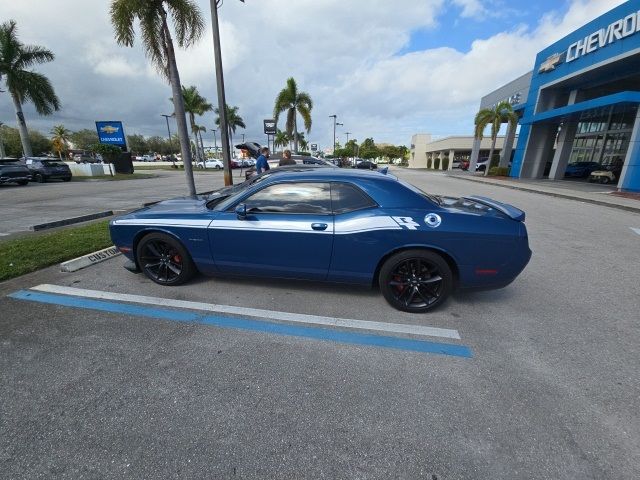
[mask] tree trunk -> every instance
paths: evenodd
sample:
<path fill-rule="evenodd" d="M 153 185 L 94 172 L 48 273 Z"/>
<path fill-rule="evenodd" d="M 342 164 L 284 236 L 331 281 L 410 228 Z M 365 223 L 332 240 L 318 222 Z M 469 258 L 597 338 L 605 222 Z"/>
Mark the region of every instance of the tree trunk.
<path fill-rule="evenodd" d="M 484 176 L 488 176 L 489 171 L 491 167 L 491 164 L 497 138 L 497 134 L 496 136 L 492 136 L 492 142 L 488 160 L 486 168 L 484 174 Z"/>
<path fill-rule="evenodd" d="M 298 152 L 298 141 L 297 122 L 297 113 L 294 108 L 294 153 L 297 154 Z"/>
<path fill-rule="evenodd" d="M 11 93 L 14 104 L 19 131 L 20 136 L 23 150 L 23 155 L 27 157 L 33 156 L 32 148 L 31 146 L 28 132 L 22 109 L 22 106 L 17 94 Z"/>
<path fill-rule="evenodd" d="M 174 48 L 166 19 L 166 12 L 163 12 L 163 28 L 166 52 L 168 63 L 168 72 L 172 90 L 176 121 L 181 152 L 189 194 L 191 196 L 195 196 L 196 192 L 193 174 L 193 169 L 191 152 L 189 142 L 189 137 L 179 74 L 177 67 Z"/>

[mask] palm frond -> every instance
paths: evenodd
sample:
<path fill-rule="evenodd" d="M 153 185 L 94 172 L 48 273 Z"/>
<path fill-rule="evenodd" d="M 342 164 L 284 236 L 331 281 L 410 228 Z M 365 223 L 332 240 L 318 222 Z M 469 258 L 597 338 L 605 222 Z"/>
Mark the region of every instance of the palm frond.
<path fill-rule="evenodd" d="M 165 0 L 168 7 L 169 14 L 173 20 L 177 43 L 182 48 L 188 48 L 198 41 L 201 37 L 205 29 L 203 16 L 196 2 L 192 0 Z"/>
<path fill-rule="evenodd" d="M 112 25 L 114 28 L 116 41 L 119 45 L 131 47 L 134 43 L 135 36 L 134 23 L 136 16 L 136 8 L 140 6 L 137 1 L 123 0 L 113 0 L 111 4 L 109 13 Z"/>
<path fill-rule="evenodd" d="M 295 118 L 296 112 L 295 108 L 289 108 L 287 111 L 287 119 L 285 128 L 289 136 L 293 136 L 294 135 L 295 123 Z"/>
<path fill-rule="evenodd" d="M 309 108 L 305 105 L 301 104 L 299 104 L 297 110 L 300 114 L 302 116 L 304 123 L 305 129 L 309 134 L 312 124 L 311 113 Z"/>

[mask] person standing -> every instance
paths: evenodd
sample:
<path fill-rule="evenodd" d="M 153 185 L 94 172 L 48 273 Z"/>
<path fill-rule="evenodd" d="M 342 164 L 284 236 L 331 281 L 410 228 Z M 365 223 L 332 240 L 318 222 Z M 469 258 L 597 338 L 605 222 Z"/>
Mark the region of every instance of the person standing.
<path fill-rule="evenodd" d="M 257 158 L 256 163 L 256 174 L 260 174 L 271 169 L 267 161 L 269 157 L 269 148 L 263 147 L 261 150 L 261 155 Z"/>
<path fill-rule="evenodd" d="M 292 165 L 296 165 L 296 161 L 292 159 L 291 150 L 287 149 L 283 151 L 283 156 L 279 163 L 279 167 L 283 166 Z"/>

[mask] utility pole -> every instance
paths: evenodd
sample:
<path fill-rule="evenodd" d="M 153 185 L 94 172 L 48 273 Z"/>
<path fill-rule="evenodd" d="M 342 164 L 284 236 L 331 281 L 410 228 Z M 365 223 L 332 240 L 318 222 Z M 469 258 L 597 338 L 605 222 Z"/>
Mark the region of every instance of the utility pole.
<path fill-rule="evenodd" d="M 220 42 L 220 38 L 218 16 L 218 7 L 222 5 L 223 0 L 210 0 L 211 15 L 216 75 L 218 102 L 220 121 L 220 125 L 224 171 L 224 181 L 226 186 L 233 184 L 231 168 L 231 158 L 228 132 L 229 132 L 226 114 L 226 104 Z M 241 0 L 244 4 L 244 0 Z"/>

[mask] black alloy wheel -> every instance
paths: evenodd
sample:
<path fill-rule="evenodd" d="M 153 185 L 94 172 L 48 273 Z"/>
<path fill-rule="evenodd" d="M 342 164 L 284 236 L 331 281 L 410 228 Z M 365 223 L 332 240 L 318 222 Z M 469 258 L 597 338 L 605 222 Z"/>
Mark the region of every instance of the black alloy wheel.
<path fill-rule="evenodd" d="M 179 241 L 168 235 L 161 233 L 150 233 L 140 241 L 136 250 L 136 257 L 139 267 L 145 274 L 149 278 L 157 284 L 171 286 L 183 284 L 195 274 L 196 270 L 189 254 Z"/>
<path fill-rule="evenodd" d="M 441 256 L 434 252 L 426 250 L 408 250 L 392 256 L 385 262 L 380 271 L 379 282 L 381 290 L 386 300 L 395 308 L 402 311 L 417 313 L 425 312 L 434 308 L 443 302 L 450 294 L 453 288 L 453 275 L 451 269 L 447 263 Z"/>
<path fill-rule="evenodd" d="M 42 174 L 38 173 L 36 173 L 34 177 L 35 181 L 39 183 L 43 183 L 47 180 L 46 179 Z"/>

